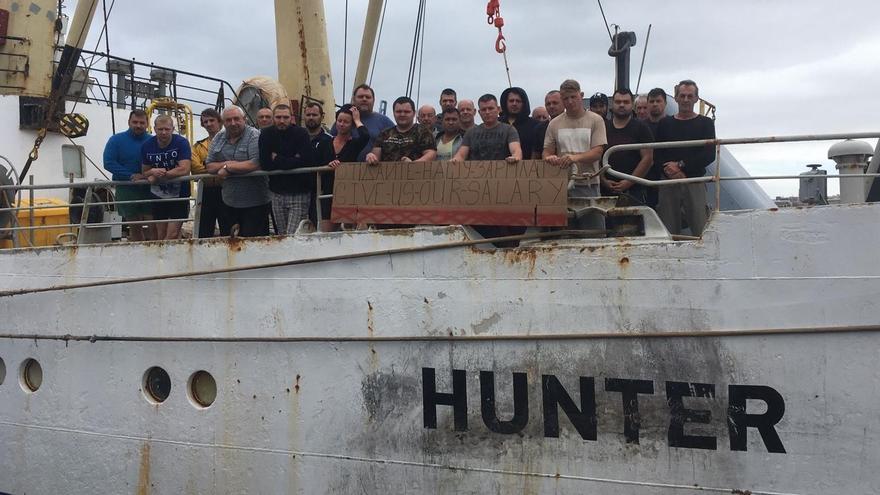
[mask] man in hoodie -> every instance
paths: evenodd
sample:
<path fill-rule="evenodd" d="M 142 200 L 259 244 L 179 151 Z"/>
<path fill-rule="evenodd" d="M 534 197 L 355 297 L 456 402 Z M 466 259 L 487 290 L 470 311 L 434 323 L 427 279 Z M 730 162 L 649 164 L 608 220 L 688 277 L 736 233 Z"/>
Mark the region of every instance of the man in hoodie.
<path fill-rule="evenodd" d="M 529 159 L 533 157 L 533 153 L 536 148 L 537 130 L 539 122 L 530 117 L 531 111 L 529 100 L 527 94 L 522 88 L 516 87 L 511 87 L 502 92 L 500 104 L 501 106 L 501 121 L 512 125 L 517 131 L 519 137 L 522 154 L 523 159 Z"/>

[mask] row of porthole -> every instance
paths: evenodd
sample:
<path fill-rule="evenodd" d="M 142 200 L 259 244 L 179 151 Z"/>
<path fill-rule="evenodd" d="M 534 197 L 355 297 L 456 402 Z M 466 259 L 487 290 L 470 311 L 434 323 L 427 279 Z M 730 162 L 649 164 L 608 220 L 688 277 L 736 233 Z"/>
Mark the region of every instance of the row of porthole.
<path fill-rule="evenodd" d="M 210 407 L 216 399 L 217 393 L 216 382 L 211 374 L 201 369 L 191 375 L 187 384 L 188 396 L 197 407 L 204 408 Z M 145 373 L 143 379 L 143 389 L 146 399 L 155 404 L 159 404 L 165 401 L 170 396 L 171 388 L 171 379 L 167 372 L 160 367 L 151 367 Z M 28 358 L 20 365 L 19 379 L 21 387 L 24 391 L 32 393 L 37 391 L 42 384 L 42 367 L 36 359 Z M 7 372 L 4 360 L 0 357 L 0 386 L 5 382 Z"/>
<path fill-rule="evenodd" d="M 206 371 L 200 370 L 193 373 L 187 381 L 187 395 L 194 405 L 201 408 L 210 407 L 215 401 L 217 394 L 216 382 L 212 375 Z M 171 379 L 168 373 L 161 367 L 153 366 L 146 371 L 143 378 L 143 390 L 147 399 L 154 404 L 160 404 L 167 400 L 171 392 Z"/>
<path fill-rule="evenodd" d="M 37 391 L 40 387 L 42 383 L 42 368 L 37 360 L 29 358 L 23 361 L 19 369 L 19 379 L 20 385 L 24 391 L 31 393 Z M 6 365 L 3 359 L 0 357 L 0 386 L 5 382 L 7 373 Z"/>

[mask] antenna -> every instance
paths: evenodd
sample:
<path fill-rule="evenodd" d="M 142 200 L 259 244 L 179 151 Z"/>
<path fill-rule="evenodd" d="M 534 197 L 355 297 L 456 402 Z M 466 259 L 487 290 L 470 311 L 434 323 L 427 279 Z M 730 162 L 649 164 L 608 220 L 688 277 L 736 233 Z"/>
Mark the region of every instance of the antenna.
<path fill-rule="evenodd" d="M 649 24 L 646 37 L 642 58 L 640 66 L 640 69 L 637 81 L 637 85 L 635 94 L 637 94 L 640 86 L 640 82 L 642 75 L 646 54 L 647 49 L 650 37 L 651 30 L 652 28 L 652 24 Z"/>
<path fill-rule="evenodd" d="M 614 43 L 614 39 L 611 33 L 610 28 L 608 24 L 607 19 L 605 15 L 604 10 L 601 3 L 601 0 L 597 0 L 604 23 L 610 39 Z"/>

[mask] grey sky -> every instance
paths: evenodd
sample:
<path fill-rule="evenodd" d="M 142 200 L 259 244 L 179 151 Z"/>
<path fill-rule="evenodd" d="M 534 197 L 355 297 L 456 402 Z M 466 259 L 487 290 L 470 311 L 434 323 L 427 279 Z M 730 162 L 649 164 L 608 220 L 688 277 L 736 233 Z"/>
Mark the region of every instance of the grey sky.
<path fill-rule="evenodd" d="M 636 82 L 648 23 L 653 26 L 640 90 L 661 86 L 669 92 L 676 81 L 688 77 L 700 83 L 701 96 L 718 106 L 716 125 L 719 137 L 732 137 L 878 130 L 876 102 L 865 92 L 880 82 L 880 33 L 870 25 L 880 17 L 880 3 L 872 0 L 806 1 L 615 1 L 604 2 L 608 22 L 636 32 L 639 40 L 633 52 L 632 87 Z M 274 31 L 274 1 L 262 0 L 244 2 L 196 0 L 186 1 L 155 0 L 148 8 L 144 3 L 117 0 L 108 25 L 113 54 L 224 78 L 235 84 L 252 75 L 277 76 Z M 534 106 L 566 77 L 578 78 L 586 94 L 613 89 L 613 60 L 606 54 L 610 43 L 596 2 L 568 0 L 501 0 L 513 84 L 525 88 Z M 455 87 L 460 97 L 473 99 L 486 92 L 498 94 L 507 86 L 502 57 L 493 51 L 497 31 L 486 23 L 484 0 L 428 1 L 424 60 L 419 103 L 436 104 L 442 87 Z M 379 99 L 391 100 L 404 93 L 418 2 L 414 0 L 390 0 L 373 81 Z M 753 175 L 800 173 L 806 163 L 822 163 L 833 174 L 833 165 L 825 158 L 829 142 L 816 144 L 737 147 L 731 150 Z M 342 76 L 344 0 L 326 0 L 325 5 L 336 98 L 342 98 Z M 367 0 L 349 0 L 348 91 L 351 87 Z M 769 195 L 797 193 L 795 181 L 763 183 Z M 101 23 L 97 17 L 87 45 L 93 49 Z M 828 189 L 837 191 L 834 180 Z"/>

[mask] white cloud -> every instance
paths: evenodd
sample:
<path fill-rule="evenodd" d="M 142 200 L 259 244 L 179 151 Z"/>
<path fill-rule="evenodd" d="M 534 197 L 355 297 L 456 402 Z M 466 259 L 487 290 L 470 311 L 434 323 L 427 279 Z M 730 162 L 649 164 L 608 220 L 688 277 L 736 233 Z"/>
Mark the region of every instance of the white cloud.
<path fill-rule="evenodd" d="M 689 77 L 701 83 L 701 95 L 718 106 L 716 126 L 720 137 L 877 130 L 875 97 L 871 92 L 880 78 L 876 55 L 880 50 L 880 38 L 865 25 L 880 16 L 880 2 L 869 0 L 842 0 L 832 3 L 818 0 L 668 1 L 635 0 L 624 2 L 604 2 L 608 21 L 637 32 L 638 42 L 632 53 L 632 85 L 636 80 L 648 23 L 653 24 L 641 89 L 660 86 L 670 90 L 676 81 Z M 243 79 L 256 74 L 276 75 L 274 1 L 157 0 L 149 4 L 117 1 L 109 24 L 113 54 L 224 78 L 235 85 Z M 587 94 L 597 91 L 609 92 L 613 86 L 613 60 L 606 55 L 610 43 L 596 4 L 573 0 L 501 0 L 513 84 L 524 87 L 534 103 L 566 77 L 578 78 Z M 464 97 L 474 98 L 485 92 L 499 93 L 507 86 L 502 57 L 493 51 L 497 31 L 487 24 L 483 0 L 451 0 L 429 3 L 420 100 L 434 104 L 441 89 L 450 85 Z M 418 1 L 389 0 L 374 82 L 379 99 L 391 100 L 404 92 Z M 828 143 L 813 145 L 792 145 L 733 150 L 753 174 L 771 169 L 798 174 L 806 163 L 823 162 Z M 342 97 L 344 0 L 329 0 L 325 4 L 336 97 Z M 351 89 L 367 0 L 349 0 L 347 90 Z M 93 48 L 100 26 L 99 11 L 87 46 Z M 797 187 L 788 185 L 778 191 L 795 194 Z"/>

